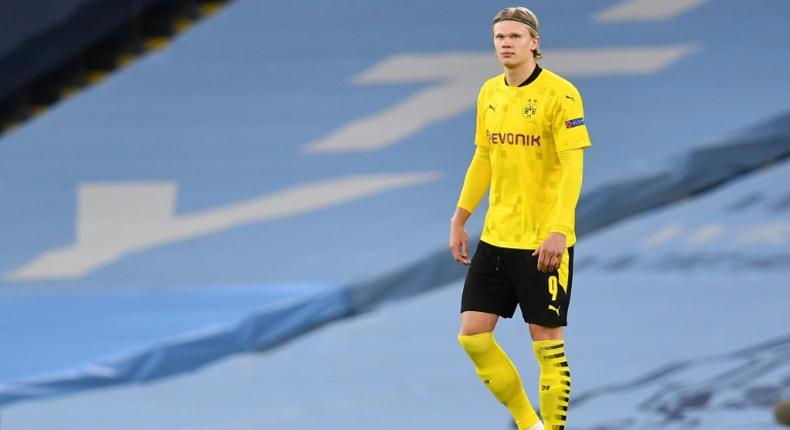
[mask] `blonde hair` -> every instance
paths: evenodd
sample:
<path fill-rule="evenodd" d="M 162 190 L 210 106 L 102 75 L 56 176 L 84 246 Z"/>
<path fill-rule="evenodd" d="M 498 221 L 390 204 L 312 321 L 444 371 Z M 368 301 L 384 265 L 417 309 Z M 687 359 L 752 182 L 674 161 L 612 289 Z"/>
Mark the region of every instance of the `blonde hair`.
<path fill-rule="evenodd" d="M 493 24 L 503 21 L 515 21 L 525 24 L 529 29 L 530 35 L 534 38 L 538 38 L 539 22 L 537 16 L 530 10 L 524 7 L 507 7 L 498 12 L 494 17 L 492 23 Z M 533 49 L 533 55 L 535 59 L 539 59 L 543 57 L 542 51 L 541 53 L 539 49 Z"/>

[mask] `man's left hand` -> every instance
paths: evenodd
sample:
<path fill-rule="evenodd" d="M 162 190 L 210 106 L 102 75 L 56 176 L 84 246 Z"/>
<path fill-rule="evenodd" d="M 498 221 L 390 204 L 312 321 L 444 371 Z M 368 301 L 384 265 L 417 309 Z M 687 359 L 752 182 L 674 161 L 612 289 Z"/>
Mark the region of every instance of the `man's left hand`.
<path fill-rule="evenodd" d="M 532 255 L 538 257 L 537 269 L 541 271 L 548 273 L 552 272 L 558 269 L 562 260 L 562 258 L 566 249 L 566 238 L 564 234 L 556 232 L 551 232 L 541 245 Z"/>

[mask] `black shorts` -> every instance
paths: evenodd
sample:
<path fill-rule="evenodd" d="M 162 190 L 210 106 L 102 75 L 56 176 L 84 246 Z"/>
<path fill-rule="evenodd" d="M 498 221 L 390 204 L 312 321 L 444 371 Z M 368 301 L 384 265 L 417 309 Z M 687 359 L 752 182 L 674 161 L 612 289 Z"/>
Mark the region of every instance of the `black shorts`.
<path fill-rule="evenodd" d="M 461 312 L 468 311 L 477 311 L 495 314 L 510 319 L 515 312 L 516 304 L 520 305 L 523 318 L 526 322 L 548 327 L 567 326 L 567 314 L 570 301 L 573 269 L 573 247 L 568 248 L 558 271 L 547 273 L 537 270 L 537 257 L 531 255 L 535 250 L 512 249 L 499 247 L 480 241 L 467 274 L 462 296 Z"/>

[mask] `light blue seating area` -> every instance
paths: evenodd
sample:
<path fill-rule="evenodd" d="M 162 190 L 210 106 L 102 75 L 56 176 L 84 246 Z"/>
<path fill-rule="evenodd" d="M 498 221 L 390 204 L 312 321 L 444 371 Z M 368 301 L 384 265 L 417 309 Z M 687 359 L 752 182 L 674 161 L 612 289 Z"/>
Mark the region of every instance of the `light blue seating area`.
<path fill-rule="evenodd" d="M 489 22 L 501 5 L 475 1 L 393 2 L 318 1 L 305 3 L 237 1 L 154 52 L 0 138 L 0 421 L 3 429 L 299 429 L 508 428 L 508 417 L 479 383 L 455 339 L 463 271 L 446 252 L 448 225 L 471 156 L 476 91 L 484 78 L 501 72 L 492 53 Z M 769 416 L 773 398 L 790 397 L 790 289 L 790 103 L 789 3 L 777 0 L 746 5 L 733 0 L 701 1 L 686 9 L 654 15 L 622 8 L 633 1 L 530 3 L 541 19 L 544 66 L 570 78 L 583 94 L 593 147 L 586 151 L 584 189 L 578 212 L 579 240 L 568 341 L 575 395 L 569 429 L 778 429 Z M 519 317 L 502 322 L 497 334 L 514 357 L 535 401 L 536 372 L 525 327 Z M 469 222 L 470 238 L 478 238 L 485 201 Z"/>

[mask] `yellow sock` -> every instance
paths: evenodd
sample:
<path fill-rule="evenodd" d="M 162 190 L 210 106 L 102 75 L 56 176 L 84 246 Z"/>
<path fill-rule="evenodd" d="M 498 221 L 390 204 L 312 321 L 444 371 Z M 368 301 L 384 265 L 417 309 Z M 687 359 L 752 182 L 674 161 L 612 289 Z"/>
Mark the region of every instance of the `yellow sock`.
<path fill-rule="evenodd" d="M 497 399 L 507 407 L 515 420 L 519 430 L 527 429 L 537 423 L 539 419 L 528 398 L 523 388 L 519 373 L 507 355 L 497 343 L 492 332 L 468 336 L 458 336 L 459 342 L 474 363 L 476 372 L 482 381 Z"/>
<path fill-rule="evenodd" d="M 540 383 L 539 390 L 541 414 L 546 430 L 564 430 L 569 403 L 571 378 L 568 363 L 564 351 L 564 340 L 550 340 L 548 341 L 537 341 L 533 342 L 535 354 L 540 366 Z"/>

